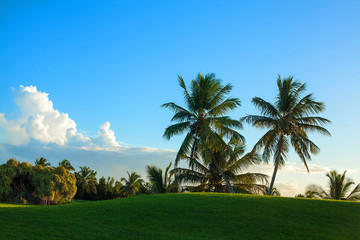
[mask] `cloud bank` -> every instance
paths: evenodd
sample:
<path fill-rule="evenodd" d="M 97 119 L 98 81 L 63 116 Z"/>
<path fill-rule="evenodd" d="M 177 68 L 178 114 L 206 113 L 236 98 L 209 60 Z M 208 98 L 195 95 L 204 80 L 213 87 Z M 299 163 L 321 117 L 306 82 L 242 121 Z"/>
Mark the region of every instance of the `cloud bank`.
<path fill-rule="evenodd" d="M 278 170 L 279 172 L 288 173 L 300 173 L 307 174 L 307 171 L 305 167 L 302 163 L 294 162 L 286 162 L 286 165 L 282 167 Z M 270 163 L 269 164 L 263 163 L 264 164 L 250 166 L 250 171 L 255 172 L 261 172 L 270 175 L 272 174 L 274 169 L 274 165 Z M 330 171 L 331 169 L 325 166 L 318 165 L 309 163 L 308 165 L 310 173 L 325 173 Z"/>
<path fill-rule="evenodd" d="M 32 163 L 39 157 L 45 157 L 53 165 L 64 159 L 69 159 L 76 169 L 80 166 L 87 165 L 98 172 L 98 177 L 104 175 L 119 178 L 125 176 L 126 171 L 136 171 L 145 177 L 145 165 L 156 165 L 163 168 L 169 164 L 169 162 L 174 160 L 176 152 L 172 150 L 149 148 L 151 147 L 133 147 L 123 146 L 116 140 L 115 133 L 110 127 L 110 122 L 107 121 L 100 125 L 96 137 L 85 136 L 77 131 L 77 126 L 74 120 L 69 117 L 69 114 L 61 112 L 54 108 L 53 102 L 49 98 L 49 94 L 38 90 L 36 86 L 22 86 L 14 90 L 14 100 L 19 109 L 20 115 L 15 119 L 7 119 L 4 113 L 0 113 L 0 128 L 4 129 L 5 137 L 5 142 L 0 144 L 0 164 L 5 162 L 10 158 L 15 158 L 20 161 L 26 161 Z"/>
<path fill-rule="evenodd" d="M 53 107 L 53 103 L 49 98 L 48 93 L 38 91 L 35 86 L 20 86 L 20 88 L 15 90 L 15 102 L 19 108 L 20 112 L 20 116 L 14 120 L 7 120 L 4 114 L 0 112 L 0 125 L 4 130 L 6 135 L 5 137 L 6 143 L 14 145 L 21 145 L 26 144 L 32 139 L 45 144 L 52 143 L 61 146 L 82 146 L 93 147 L 97 146 L 110 147 L 118 147 L 120 146 L 116 140 L 115 133 L 110 128 L 110 124 L 108 121 L 102 124 L 99 129 L 97 137 L 87 137 L 77 132 L 77 127 L 75 122 L 71 119 L 67 113 L 62 113 Z"/>

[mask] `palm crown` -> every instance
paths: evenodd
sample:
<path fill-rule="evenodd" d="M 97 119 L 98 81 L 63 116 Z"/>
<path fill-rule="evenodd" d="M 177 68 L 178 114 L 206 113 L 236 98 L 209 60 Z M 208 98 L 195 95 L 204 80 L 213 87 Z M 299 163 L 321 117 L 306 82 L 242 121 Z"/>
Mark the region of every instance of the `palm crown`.
<path fill-rule="evenodd" d="M 245 146 L 241 141 L 231 138 L 227 144 L 228 145 L 219 145 L 213 148 L 214 149 L 211 153 L 204 151 L 200 151 L 200 154 L 195 154 L 195 158 L 187 157 L 190 169 L 184 168 L 176 168 L 173 170 L 176 174 L 177 178 L 179 182 L 189 183 L 194 186 L 186 187 L 195 191 L 204 191 L 227 192 L 228 190 L 220 173 L 213 163 L 212 156 L 221 168 L 233 187 L 237 189 L 237 191 L 242 192 L 253 193 L 262 192 L 266 186 L 261 183 L 267 183 L 267 176 L 260 173 L 243 173 L 244 170 L 251 165 L 260 163 L 261 161 L 258 154 L 250 152 L 245 154 Z M 196 186 L 193 184 L 199 184 Z"/>
<path fill-rule="evenodd" d="M 35 162 L 35 166 L 39 166 L 46 167 L 51 166 L 51 165 L 45 158 L 41 157 L 42 158 L 37 158 Z"/>
<path fill-rule="evenodd" d="M 229 116 L 225 116 L 229 111 L 233 110 L 240 105 L 240 100 L 236 98 L 227 97 L 233 87 L 229 84 L 223 86 L 220 80 L 215 77 L 215 74 L 206 74 L 204 77 L 200 72 L 195 79 L 191 81 L 190 88 L 187 88 L 182 77 L 178 75 L 178 81 L 180 86 L 183 90 L 184 100 L 186 108 L 180 106 L 172 102 L 167 103 L 162 105 L 162 107 L 171 109 L 175 113 L 171 121 L 178 122 L 166 128 L 164 135 L 165 139 L 170 139 L 172 136 L 186 133 L 185 138 L 177 154 L 175 161 L 175 167 L 181 159 L 187 156 L 193 159 L 195 153 L 199 147 L 210 149 L 210 145 L 219 144 L 225 144 L 220 134 L 228 138 L 232 137 L 243 141 L 242 135 L 235 131 L 234 128 L 242 128 L 242 124 L 240 121 L 231 119 Z M 229 186 L 230 190 L 232 189 L 221 169 L 219 170 Z"/>
<path fill-rule="evenodd" d="M 59 166 L 61 166 L 70 171 L 75 171 L 74 167 L 72 166 L 69 160 L 65 159 L 59 162 Z"/>
<path fill-rule="evenodd" d="M 337 171 L 333 170 L 325 174 L 328 178 L 328 192 L 327 192 L 317 185 L 311 185 L 307 187 L 306 192 L 306 196 L 310 197 L 314 197 L 327 199 L 348 200 L 360 200 L 360 184 L 356 185 L 354 189 L 350 192 L 351 186 L 355 184 L 352 179 L 346 177 L 346 171 L 342 174 L 338 173 Z"/>
<path fill-rule="evenodd" d="M 97 181 L 96 176 L 97 172 L 93 170 L 86 166 L 82 167 L 80 167 L 80 171 L 75 173 L 75 176 L 77 180 L 77 184 L 80 189 L 81 187 L 81 199 L 83 199 L 84 190 L 85 191 L 89 193 L 91 191 L 96 193 L 96 187 Z"/>
<path fill-rule="evenodd" d="M 164 175 L 162 169 L 158 168 L 155 166 L 147 166 L 146 169 L 148 176 L 148 178 L 150 182 L 151 192 L 156 193 L 161 193 L 178 192 L 178 186 L 176 182 L 172 178 L 174 174 L 172 171 L 169 171 L 171 167 L 172 163 L 170 161 L 170 163 L 165 170 Z"/>
<path fill-rule="evenodd" d="M 137 194 L 142 186 L 143 181 L 144 183 L 143 179 L 141 179 L 140 175 L 135 172 L 130 172 L 132 173 L 127 172 L 128 176 L 128 179 L 124 178 L 121 178 L 121 180 L 124 184 L 122 187 L 122 194 L 125 196 L 133 196 Z"/>
<path fill-rule="evenodd" d="M 309 172 L 307 161 L 311 159 L 311 154 L 315 154 L 319 152 L 319 147 L 309 139 L 308 132 L 317 132 L 324 135 L 331 135 L 323 126 L 331 121 L 324 118 L 312 115 L 324 111 L 325 107 L 324 102 L 316 102 L 312 94 L 303 95 L 306 89 L 306 85 L 290 77 L 283 79 L 279 76 L 277 80 L 278 92 L 274 105 L 256 96 L 251 100 L 260 111 L 262 115 L 248 115 L 242 119 L 255 127 L 268 129 L 267 133 L 254 145 L 254 151 L 263 148 L 263 152 L 262 156 L 264 161 L 269 161 L 270 155 L 274 156 L 275 167 L 269 190 L 271 192 L 278 167 L 284 165 L 291 144 Z"/>

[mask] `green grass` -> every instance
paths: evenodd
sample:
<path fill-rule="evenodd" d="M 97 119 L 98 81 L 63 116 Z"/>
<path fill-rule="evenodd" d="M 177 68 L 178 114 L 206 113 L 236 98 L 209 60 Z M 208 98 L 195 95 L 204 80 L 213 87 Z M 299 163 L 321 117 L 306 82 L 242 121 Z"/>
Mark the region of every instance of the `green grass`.
<path fill-rule="evenodd" d="M 360 239 L 360 203 L 340 201 L 333 201 L 242 195 L 220 194 L 169 194 L 165 195 L 148 195 L 130 198 L 95 202 L 76 202 L 70 205 L 50 206 L 28 206 L 8 204 L 0 204 L 0 239 L 318 239 Z"/>

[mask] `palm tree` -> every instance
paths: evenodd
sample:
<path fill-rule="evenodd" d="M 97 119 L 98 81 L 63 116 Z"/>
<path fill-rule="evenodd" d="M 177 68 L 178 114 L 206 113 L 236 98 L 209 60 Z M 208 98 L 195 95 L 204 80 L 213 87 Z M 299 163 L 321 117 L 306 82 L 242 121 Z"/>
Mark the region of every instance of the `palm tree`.
<path fill-rule="evenodd" d="M 162 169 L 158 168 L 155 166 L 147 166 L 147 172 L 150 183 L 150 188 L 152 192 L 157 193 L 161 193 L 178 192 L 178 188 L 177 184 L 174 180 L 173 182 L 172 176 L 174 175 L 174 172 L 170 171 L 169 173 L 172 163 L 170 161 L 170 163 L 166 169 L 163 177 L 163 173 Z"/>
<path fill-rule="evenodd" d="M 238 192 L 249 193 L 260 193 L 264 191 L 265 185 L 262 184 L 267 182 L 267 175 L 259 173 L 243 173 L 244 170 L 251 165 L 261 163 L 258 154 L 252 152 L 244 154 L 245 152 L 245 147 L 241 140 L 232 137 L 226 145 L 221 145 L 213 146 L 213 152 L 208 152 L 204 151 L 199 154 L 194 154 L 194 158 L 187 157 L 189 165 L 189 169 L 185 168 L 176 168 L 173 170 L 176 174 L 178 183 L 188 183 L 191 185 L 185 188 L 191 191 L 227 192 L 231 191 L 230 190 L 224 181 L 224 179 L 213 163 L 213 158 L 224 172 L 224 174 L 231 184 Z"/>
<path fill-rule="evenodd" d="M 183 91 L 186 108 L 180 106 L 172 102 L 166 103 L 161 106 L 170 109 L 175 113 L 171 121 L 178 122 L 166 128 L 164 136 L 168 141 L 173 136 L 187 133 L 177 154 L 175 161 L 175 166 L 177 166 L 179 161 L 187 156 L 194 159 L 194 155 L 198 148 L 206 148 L 211 151 L 210 146 L 216 144 L 225 144 L 219 134 L 223 134 L 226 138 L 234 137 L 243 140 L 242 136 L 232 128 L 242 129 L 242 122 L 232 119 L 225 114 L 241 105 L 238 98 L 226 97 L 232 89 L 232 85 L 228 84 L 223 86 L 220 80 L 216 78 L 214 73 L 203 75 L 199 73 L 196 78 L 191 81 L 190 87 L 188 90 L 182 77 L 178 75 L 178 82 Z M 227 184 L 231 192 L 234 192 L 229 181 L 223 171 L 213 158 L 213 163 L 220 173 Z"/>
<path fill-rule="evenodd" d="M 349 193 L 351 186 L 355 184 L 352 179 L 346 177 L 346 170 L 342 175 L 335 170 L 333 170 L 325 174 L 329 178 L 328 187 L 328 192 L 322 189 L 322 187 L 317 185 L 311 185 L 307 187 L 305 196 L 312 198 L 334 199 L 339 200 L 349 200 L 351 201 L 360 200 L 360 184 L 356 185 L 354 189 Z"/>
<path fill-rule="evenodd" d="M 36 166 L 41 166 L 45 168 L 46 167 L 50 166 L 52 165 L 48 162 L 46 161 L 48 160 L 42 157 L 40 158 L 36 158 L 35 165 Z"/>
<path fill-rule="evenodd" d="M 80 171 L 75 173 L 75 176 L 77 180 L 77 185 L 80 190 L 81 188 L 81 199 L 83 199 L 84 191 L 85 191 L 88 193 L 92 192 L 96 193 L 96 189 L 97 181 L 96 176 L 97 172 L 93 170 L 86 166 L 82 167 L 80 165 Z"/>
<path fill-rule="evenodd" d="M 269 186 L 267 186 L 263 189 L 265 190 L 261 193 L 264 195 L 277 196 L 281 196 L 281 193 L 280 192 L 277 188 L 273 187 L 270 194 L 268 194 L 269 192 Z"/>
<path fill-rule="evenodd" d="M 122 187 L 122 193 L 125 197 L 132 196 L 136 195 L 140 190 L 142 187 L 142 183 L 144 182 L 140 175 L 139 175 L 135 172 L 131 172 L 131 175 L 128 171 L 127 173 L 128 175 L 128 179 L 124 178 L 121 178 L 121 181 L 125 183 L 124 184 Z"/>
<path fill-rule="evenodd" d="M 59 166 L 61 166 L 70 171 L 75 171 L 74 167 L 72 166 L 69 160 L 65 159 L 59 162 Z"/>
<path fill-rule="evenodd" d="M 313 94 L 309 94 L 302 96 L 307 86 L 290 77 L 282 79 L 279 75 L 277 81 L 278 93 L 274 105 L 258 97 L 252 99 L 253 104 L 259 109 L 262 115 L 251 115 L 245 116 L 242 120 L 257 128 L 268 129 L 266 133 L 254 146 L 254 151 L 263 148 L 263 152 L 262 157 L 264 161 L 268 162 L 271 155 L 273 155 L 274 163 L 274 169 L 268 193 L 270 196 L 274 183 L 278 168 L 284 165 L 291 145 L 295 150 L 309 172 L 307 161 L 311 159 L 311 154 L 315 154 L 320 151 L 319 147 L 309 139 L 308 132 L 317 132 L 324 135 L 331 135 L 323 126 L 331 121 L 324 118 L 312 115 L 324 111 L 325 107 L 324 103 L 315 101 Z"/>
<path fill-rule="evenodd" d="M 281 196 L 281 194 L 279 190 L 276 189 L 278 188 L 273 187 L 271 192 L 270 195 L 273 196 Z"/>

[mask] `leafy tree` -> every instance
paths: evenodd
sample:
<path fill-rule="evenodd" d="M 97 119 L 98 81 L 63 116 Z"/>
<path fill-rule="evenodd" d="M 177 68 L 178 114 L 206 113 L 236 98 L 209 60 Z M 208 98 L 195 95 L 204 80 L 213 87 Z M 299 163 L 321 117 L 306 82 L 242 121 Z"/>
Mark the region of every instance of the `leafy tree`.
<path fill-rule="evenodd" d="M 55 168 L 46 168 L 40 171 L 37 169 L 35 169 L 35 173 L 33 177 L 34 191 L 34 195 L 38 200 L 38 204 L 47 205 L 69 203 L 71 202 L 77 191 L 76 183 L 76 179 L 74 175 L 67 169 L 61 166 Z"/>
<path fill-rule="evenodd" d="M 348 200 L 353 201 L 360 200 L 360 184 L 356 185 L 354 189 L 351 192 L 351 186 L 355 184 L 352 179 L 346 177 L 346 171 L 342 174 L 338 173 L 335 169 L 325 174 L 328 178 L 328 192 L 325 191 L 321 186 L 317 185 L 311 185 L 307 187 L 306 192 L 306 196 L 312 198 L 334 199 L 339 200 Z"/>
<path fill-rule="evenodd" d="M 224 179 L 214 164 L 213 165 L 214 159 L 224 172 L 224 174 L 236 191 L 244 193 L 260 193 L 264 191 L 265 185 L 262 184 L 267 182 L 267 176 L 260 173 L 243 173 L 244 170 L 251 165 L 261 163 L 258 154 L 251 152 L 245 154 L 245 147 L 242 141 L 237 138 L 231 138 L 227 144 L 228 145 L 217 145 L 212 147 L 213 151 L 209 152 L 203 151 L 194 154 L 194 158 L 187 157 L 189 165 L 189 169 L 183 168 L 178 168 L 174 169 L 178 182 L 191 184 L 185 188 L 191 191 L 229 192 L 230 190 L 225 183 Z"/>
<path fill-rule="evenodd" d="M 75 171 L 74 167 L 72 166 L 69 160 L 65 159 L 59 162 L 59 166 L 65 167 L 64 168 L 69 170 L 70 171 Z"/>
<path fill-rule="evenodd" d="M 310 172 L 306 161 L 311 160 L 311 154 L 315 154 L 320 151 L 319 147 L 309 139 L 308 132 L 316 132 L 325 135 L 331 135 L 323 126 L 331 121 L 324 118 L 312 115 L 324 111 L 325 107 L 324 102 L 316 102 L 312 94 L 303 95 L 306 89 L 306 85 L 290 77 L 283 79 L 279 76 L 277 80 L 278 92 L 275 103 L 272 104 L 258 97 L 252 99 L 253 104 L 259 109 L 262 115 L 251 115 L 245 116 L 242 120 L 247 122 L 258 128 L 268 129 L 267 133 L 254 145 L 254 150 L 263 149 L 262 157 L 267 163 L 272 155 L 274 160 L 274 169 L 268 193 L 270 196 L 274 183 L 278 168 L 284 165 L 291 145 L 303 162 L 308 172 Z"/>
<path fill-rule="evenodd" d="M 5 164 L 0 165 L 0 200 L 5 201 L 10 201 L 24 203 L 30 202 L 40 204 L 59 204 L 71 202 L 76 192 L 76 180 L 73 174 L 72 174 L 66 169 L 62 167 L 55 168 L 51 167 L 44 167 L 44 165 L 39 165 L 35 167 L 26 162 L 21 163 L 13 159 L 11 159 Z"/>
<path fill-rule="evenodd" d="M 158 168 L 155 166 L 147 166 L 146 169 L 150 183 L 150 188 L 151 192 L 156 193 L 161 193 L 178 192 L 178 188 L 177 184 L 174 180 L 173 182 L 172 176 L 175 174 L 173 172 L 169 172 L 172 164 L 170 161 L 170 163 L 166 169 L 163 177 L 163 173 L 162 169 Z"/>
<path fill-rule="evenodd" d="M 0 200 L 5 201 L 9 200 L 15 202 L 24 203 L 35 200 L 32 194 L 34 187 L 32 181 L 34 167 L 30 164 L 26 162 L 21 163 L 14 159 L 10 159 L 4 164 L 0 165 Z"/>
<path fill-rule="evenodd" d="M 5 201 L 9 199 L 13 191 L 13 187 L 12 183 L 14 178 L 16 175 L 16 168 L 19 164 L 19 162 L 14 159 L 10 159 L 4 164 L 0 165 L 0 201 Z"/>
<path fill-rule="evenodd" d="M 186 133 L 185 138 L 177 154 L 175 161 L 175 166 L 177 166 L 179 161 L 187 156 L 194 159 L 194 154 L 198 148 L 208 148 L 208 151 L 211 151 L 210 146 L 217 144 L 225 144 L 219 135 L 220 133 L 229 138 L 232 136 L 242 140 L 242 136 L 233 129 L 242 129 L 242 123 L 225 115 L 230 111 L 241 105 L 239 98 L 226 97 L 232 89 L 232 85 L 228 84 L 223 86 L 220 80 L 216 78 L 214 73 L 203 75 L 200 72 L 195 79 L 191 81 L 190 88 L 187 88 L 182 77 L 178 75 L 178 82 L 183 91 L 186 108 L 180 106 L 172 102 L 166 103 L 161 106 L 169 109 L 175 113 L 171 121 L 178 122 L 166 128 L 164 136 L 168 140 L 173 136 Z M 212 160 L 214 165 L 218 170 L 227 184 L 231 192 L 234 192 L 229 181 L 221 168 L 213 158 Z"/>
<path fill-rule="evenodd" d="M 48 167 L 52 165 L 48 162 L 46 161 L 48 160 L 42 157 L 41 158 L 37 158 L 35 162 L 35 166 L 40 166 L 46 168 L 44 167 Z"/>
<path fill-rule="evenodd" d="M 121 192 L 124 197 L 134 196 L 139 192 L 142 187 L 143 179 L 141 179 L 140 175 L 139 175 L 135 172 L 131 172 L 131 175 L 128 171 L 127 173 L 128 175 L 128 179 L 124 178 L 121 178 L 121 181 L 125 183 L 124 184 L 122 187 Z"/>
<path fill-rule="evenodd" d="M 80 171 L 75 173 L 75 176 L 77 180 L 77 185 L 80 190 L 81 188 L 81 196 L 80 194 L 81 199 L 83 199 L 84 193 L 85 190 L 88 193 L 92 192 L 96 193 L 96 189 L 97 181 L 96 176 L 97 172 L 93 170 L 86 166 L 82 167 L 80 165 Z"/>

